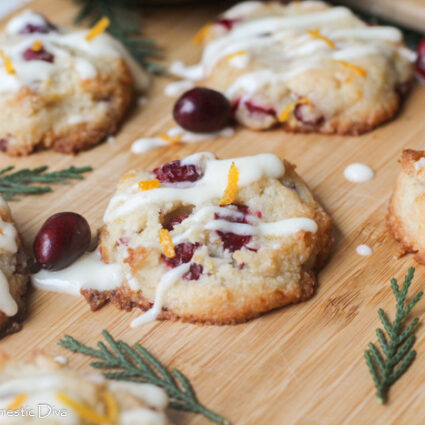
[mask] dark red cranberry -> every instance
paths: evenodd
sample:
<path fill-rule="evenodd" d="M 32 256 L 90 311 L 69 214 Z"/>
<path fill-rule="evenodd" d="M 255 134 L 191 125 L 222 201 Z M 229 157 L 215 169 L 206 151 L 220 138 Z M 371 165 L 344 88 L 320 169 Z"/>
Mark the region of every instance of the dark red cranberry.
<path fill-rule="evenodd" d="M 28 48 L 24 51 L 23 56 L 26 61 L 43 61 L 51 63 L 54 61 L 54 56 L 50 53 L 44 49 L 44 47 L 37 51 L 32 49 L 33 48 Z"/>
<path fill-rule="evenodd" d="M 322 115 L 316 110 L 309 105 L 301 103 L 297 104 L 294 110 L 294 115 L 297 119 L 299 121 L 306 125 L 311 126 L 316 126 L 322 123 L 324 119 L 323 115 Z"/>
<path fill-rule="evenodd" d="M 184 279 L 189 280 L 198 280 L 201 275 L 203 272 L 203 266 L 199 264 L 195 263 L 194 263 L 190 265 L 190 267 L 189 271 L 184 274 L 183 277 Z"/>
<path fill-rule="evenodd" d="M 206 133 L 218 131 L 222 129 L 229 123 L 231 116 L 231 107 L 229 102 L 225 96 L 221 93 L 207 88 L 195 88 L 188 91 L 181 96 L 174 105 L 173 114 L 175 120 L 180 126 L 189 131 L 199 133 Z"/>
<path fill-rule="evenodd" d="M 241 20 L 240 18 L 230 19 L 223 17 L 216 20 L 215 23 L 216 24 L 223 26 L 227 31 L 231 31 L 236 23 L 240 22 Z"/>
<path fill-rule="evenodd" d="M 33 247 L 35 258 L 42 268 L 53 270 L 60 270 L 70 265 L 82 255 L 89 248 L 91 237 L 91 233 L 89 225 L 84 217 L 76 213 L 70 212 L 64 212 L 53 215 L 45 222 L 36 236 Z"/>
<path fill-rule="evenodd" d="M 0 141 L 0 151 L 5 152 L 7 151 L 8 145 L 8 139 L 4 138 L 1 138 Z"/>
<path fill-rule="evenodd" d="M 423 38 L 422 38 L 417 47 L 417 53 L 416 70 L 419 76 L 423 78 L 425 78 L 425 37 Z"/>
<path fill-rule="evenodd" d="M 263 114 L 267 115 L 276 116 L 276 110 L 272 107 L 268 107 L 259 105 L 254 103 L 250 100 L 244 102 L 244 105 L 250 114 Z"/>
<path fill-rule="evenodd" d="M 195 251 L 200 245 L 199 243 L 194 243 L 185 242 L 179 244 L 174 247 L 175 251 L 175 256 L 171 258 L 165 257 L 163 254 L 162 258 L 168 267 L 174 268 L 184 263 L 190 262 L 193 256 Z"/>
<path fill-rule="evenodd" d="M 56 26 L 55 26 L 43 17 L 44 23 L 44 24 L 37 25 L 29 23 L 24 26 L 19 32 L 21 34 L 28 34 L 39 33 L 44 34 L 57 30 Z"/>
<path fill-rule="evenodd" d="M 227 232 L 217 231 L 217 235 L 219 236 L 223 243 L 223 248 L 232 252 L 239 250 L 244 246 L 249 243 L 252 237 L 249 234 L 248 236 L 233 234 L 235 233 Z M 215 213 L 215 219 L 219 219 L 235 223 L 248 223 L 246 216 L 249 212 L 248 206 L 244 205 L 236 204 L 232 204 L 235 210 L 243 214 L 243 216 L 229 216 L 225 214 Z M 229 209 L 229 206 L 225 207 Z"/>
<path fill-rule="evenodd" d="M 188 218 L 188 215 L 179 215 L 181 216 L 176 216 L 170 219 L 163 227 L 169 231 L 172 231 L 177 224 L 179 224 L 187 218 Z"/>
<path fill-rule="evenodd" d="M 176 160 L 162 165 L 162 166 L 153 170 L 153 172 L 156 176 L 159 181 L 163 183 L 191 182 L 194 182 L 201 178 L 201 175 L 198 170 L 197 167 L 193 164 L 182 165 L 180 161 Z"/>

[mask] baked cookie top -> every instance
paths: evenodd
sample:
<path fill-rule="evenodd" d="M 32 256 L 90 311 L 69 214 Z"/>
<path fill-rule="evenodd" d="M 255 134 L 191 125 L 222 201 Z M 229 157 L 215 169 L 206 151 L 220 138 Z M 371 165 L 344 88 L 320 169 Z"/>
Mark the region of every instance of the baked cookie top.
<path fill-rule="evenodd" d="M 91 30 L 78 30 L 55 26 L 43 16 L 30 10 L 26 10 L 9 21 L 0 40 L 0 150 L 13 155 L 27 154 L 37 149 L 53 147 L 56 151 L 75 152 L 91 147 L 115 131 L 118 124 L 130 102 L 132 93 L 132 86 L 141 89 L 146 88 L 148 81 L 147 74 L 138 66 L 119 42 L 105 32 L 96 31 L 95 27 Z"/>
<path fill-rule="evenodd" d="M 104 216 L 105 225 L 101 231 L 100 248 L 104 262 L 121 264 L 124 278 L 123 286 L 108 294 L 111 301 L 123 308 L 137 306 L 146 309 L 152 307 L 149 312 L 134 321 L 133 327 L 157 318 L 181 318 L 189 321 L 222 324 L 245 321 L 273 308 L 308 298 L 312 295 L 315 282 L 315 272 L 328 255 L 331 239 L 329 218 L 305 184 L 296 174 L 292 165 L 272 154 L 263 154 L 247 157 L 219 160 L 212 153 L 203 152 L 165 164 L 153 171 L 135 170 L 128 173 L 122 178 Z M 85 296 L 94 303 L 101 298 L 99 294 L 88 291 Z"/>
<path fill-rule="evenodd" d="M 9 207 L 0 195 L 0 336 L 20 330 L 20 322 L 25 311 L 25 307 L 24 298 L 27 291 L 27 287 L 29 275 L 27 271 L 26 256 L 21 245 L 21 241 L 12 218 Z"/>
<path fill-rule="evenodd" d="M 10 412 L 1 415 L 3 424 L 41 424 L 96 425 L 109 423 L 119 425 L 167 425 L 169 422 L 164 412 L 168 404 L 168 397 L 162 389 L 153 385 L 118 381 L 108 381 L 101 375 L 82 374 L 60 365 L 43 355 L 38 354 L 31 363 L 18 362 L 4 356 L 1 361 L 0 378 L 0 410 Z M 49 415 L 49 406 L 55 411 Z"/>
<path fill-rule="evenodd" d="M 288 130 L 348 133 L 359 133 L 370 129 L 393 116 L 400 103 L 400 97 L 413 77 L 413 63 L 417 55 L 404 46 L 402 32 L 398 28 L 368 25 L 346 7 L 332 7 L 321 1 L 304 1 L 290 3 L 249 1 L 238 4 L 222 14 L 216 21 L 203 28 L 195 39 L 203 43 L 204 49 L 201 62 L 193 67 L 186 67 L 180 62 L 173 63 L 170 70 L 176 75 L 197 81 L 203 81 L 206 85 L 224 92 L 234 105 L 236 119 L 254 129 L 266 129 L 279 122 Z"/>

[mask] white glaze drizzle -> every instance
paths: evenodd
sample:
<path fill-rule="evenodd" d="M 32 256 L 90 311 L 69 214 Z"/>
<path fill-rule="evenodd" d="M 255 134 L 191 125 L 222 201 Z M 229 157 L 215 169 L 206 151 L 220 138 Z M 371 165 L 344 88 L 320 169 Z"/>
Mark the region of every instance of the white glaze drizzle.
<path fill-rule="evenodd" d="M 178 126 L 168 129 L 167 136 L 173 139 L 179 139 L 179 142 L 191 143 L 202 142 L 221 137 L 231 137 L 234 133 L 234 129 L 231 127 L 226 127 L 223 129 L 216 132 L 206 133 L 196 133 L 190 132 Z M 131 147 L 131 151 L 135 154 L 145 153 L 155 148 L 169 145 L 174 142 L 169 142 L 160 137 L 144 137 L 134 141 Z"/>
<path fill-rule="evenodd" d="M 189 271 L 191 263 L 183 263 L 175 268 L 170 270 L 162 276 L 160 281 L 157 286 L 156 291 L 154 303 L 152 308 L 131 322 L 131 327 L 134 328 L 150 322 L 156 320 L 158 316 L 162 309 L 163 304 L 165 295 L 167 290 L 180 279 L 181 279 L 183 275 Z"/>
<path fill-rule="evenodd" d="M 425 156 L 414 162 L 414 167 L 416 171 L 423 170 L 425 167 Z"/>
<path fill-rule="evenodd" d="M 371 248 L 367 245 L 365 244 L 361 244 L 357 246 L 356 249 L 357 254 L 361 255 L 362 256 L 368 256 L 372 254 L 373 252 Z"/>
<path fill-rule="evenodd" d="M 230 166 L 234 161 L 239 170 L 239 179 L 238 183 L 239 187 L 244 187 L 258 180 L 263 177 L 270 177 L 279 178 L 284 175 L 285 169 L 281 160 L 276 156 L 272 154 L 261 154 L 253 156 L 221 160 L 213 159 L 212 160 L 210 154 L 203 157 L 205 161 L 204 165 L 205 169 L 204 174 L 198 181 L 186 188 L 176 187 L 161 187 L 157 189 L 148 191 L 139 191 L 137 185 L 131 188 L 131 192 L 118 193 L 113 196 L 109 204 L 104 217 L 105 222 L 109 222 L 114 220 L 119 217 L 124 217 L 143 205 L 156 202 L 179 201 L 197 205 L 207 201 L 211 201 L 217 198 L 217 203 L 227 185 L 227 174 Z M 200 160 L 203 156 L 199 156 L 195 159 Z"/>
<path fill-rule="evenodd" d="M 85 254 L 74 263 L 65 269 L 57 271 L 42 270 L 35 274 L 31 277 L 33 285 L 38 288 L 52 291 L 68 293 L 75 295 L 80 295 L 82 289 L 111 290 L 121 285 L 122 279 L 121 268 L 116 264 L 106 264 L 101 260 L 99 252 L 94 252 Z"/>
<path fill-rule="evenodd" d="M 181 95 L 195 86 L 193 82 L 189 80 L 183 80 L 179 81 L 171 82 L 166 85 L 164 89 L 164 93 L 166 96 L 173 97 L 177 97 Z"/>
<path fill-rule="evenodd" d="M 346 179 L 352 182 L 356 183 L 360 183 L 365 182 L 370 180 L 374 178 L 375 173 L 373 169 L 366 165 L 361 163 L 354 163 L 347 166 L 344 171 L 344 175 Z"/>
<path fill-rule="evenodd" d="M 101 375 L 86 377 L 59 373 L 32 368 L 25 377 L 5 377 L 0 384 L 0 409 L 4 409 L 20 394 L 25 394 L 27 397 L 24 404 L 25 409 L 32 410 L 36 416 L 38 412 L 38 405 L 44 405 L 48 404 L 58 409 L 62 408 L 67 414 L 63 416 L 55 416 L 55 423 L 70 425 L 78 425 L 82 423 L 78 414 L 70 407 L 60 402 L 57 396 L 58 393 L 64 393 L 79 402 L 80 395 L 77 390 L 85 383 L 90 385 L 97 384 L 106 385 L 111 392 L 126 392 L 142 402 L 146 407 L 133 407 L 119 412 L 118 425 L 164 425 L 168 422 L 163 411 L 168 404 L 168 398 L 162 389 L 153 385 L 127 382 L 106 382 Z M 22 423 L 20 416 L 7 416 L 7 423 Z"/>
<path fill-rule="evenodd" d="M 19 34 L 20 30 L 28 23 L 36 25 L 45 25 L 45 21 L 39 14 L 26 10 L 8 22 L 5 34 L 0 43 L 1 47 L 10 59 L 17 74 L 11 74 L 7 72 L 4 66 L 0 66 L 0 92 L 5 93 L 15 92 L 24 86 L 33 88 L 49 81 L 53 73 L 70 68 L 75 70 L 80 79 L 84 80 L 96 77 L 98 73 L 96 59 L 101 56 L 112 58 L 123 57 L 131 71 L 136 88 L 141 90 L 145 89 L 148 83 L 147 74 L 139 67 L 121 44 L 106 33 L 102 33 L 90 41 L 85 40 L 88 30 L 74 30 L 70 31 L 62 28 L 58 31 L 52 31 L 45 33 Z M 26 61 L 23 57 L 24 50 L 31 47 L 35 40 L 41 41 L 45 49 L 55 57 L 53 63 L 39 60 Z"/>
<path fill-rule="evenodd" d="M 0 269 L 0 309 L 6 316 L 11 317 L 15 315 L 18 311 L 18 307 L 16 302 L 10 293 L 9 283 L 4 273 Z"/>

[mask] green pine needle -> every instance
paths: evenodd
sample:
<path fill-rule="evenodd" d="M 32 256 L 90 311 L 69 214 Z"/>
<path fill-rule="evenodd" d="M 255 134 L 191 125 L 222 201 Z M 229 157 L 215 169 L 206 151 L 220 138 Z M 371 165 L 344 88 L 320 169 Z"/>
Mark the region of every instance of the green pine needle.
<path fill-rule="evenodd" d="M 405 320 L 407 316 L 423 295 L 422 291 L 416 294 L 410 302 L 406 303 L 406 297 L 414 276 L 415 269 L 413 267 L 408 270 L 401 290 L 395 278 L 391 279 L 391 284 L 393 292 L 397 302 L 396 306 L 397 310 L 395 319 L 392 324 L 386 314 L 382 309 L 378 309 L 378 314 L 384 329 L 377 329 L 376 332 L 380 349 L 373 343 L 369 343 L 369 347 L 364 353 L 367 365 L 369 369 L 375 384 L 377 397 L 380 403 L 386 404 L 388 397 L 388 393 L 392 385 L 405 373 L 412 363 L 416 355 L 416 351 L 412 349 L 415 342 L 414 332 L 419 320 L 418 318 L 413 319 L 408 326 L 405 326 Z"/>
<path fill-rule="evenodd" d="M 63 339 L 59 341 L 59 345 L 73 352 L 80 353 L 99 360 L 89 363 L 92 367 L 104 370 L 103 375 L 109 379 L 152 384 L 163 388 L 170 398 L 170 407 L 174 409 L 196 413 L 200 414 L 215 423 L 225 425 L 230 425 L 230 421 L 204 407 L 198 400 L 190 382 L 184 374 L 176 369 L 170 371 L 157 360 L 149 351 L 139 344 L 132 347 L 122 341 L 114 339 L 105 329 L 102 333 L 108 345 L 101 341 L 97 343 L 97 349 L 89 347 L 79 342 L 69 335 L 65 335 Z"/>
<path fill-rule="evenodd" d="M 60 171 L 46 172 L 48 167 L 44 166 L 32 169 L 24 169 L 12 172 L 15 168 L 14 166 L 10 166 L 0 170 L 0 192 L 3 198 L 10 200 L 19 194 L 40 194 L 52 191 L 52 188 L 47 184 L 61 182 L 72 179 L 83 179 L 82 174 L 93 170 L 90 166 L 78 168 L 73 166 Z M 32 186 L 33 183 L 41 183 L 41 185 Z"/>
<path fill-rule="evenodd" d="M 91 26 L 103 17 L 108 17 L 110 21 L 107 31 L 122 43 L 141 66 L 149 71 L 160 73 L 165 69 L 159 65 L 152 62 L 151 59 L 159 56 L 160 50 L 156 43 L 152 40 L 144 38 L 140 33 L 141 20 L 139 10 L 140 12 L 141 5 L 139 1 L 123 0 L 74 0 L 81 7 L 74 21 L 77 25 L 86 20 Z"/>

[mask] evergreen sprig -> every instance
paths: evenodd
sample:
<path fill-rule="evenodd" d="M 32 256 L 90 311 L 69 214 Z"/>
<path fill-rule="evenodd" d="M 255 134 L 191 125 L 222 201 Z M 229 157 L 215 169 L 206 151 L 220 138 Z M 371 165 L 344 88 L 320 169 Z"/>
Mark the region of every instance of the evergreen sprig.
<path fill-rule="evenodd" d="M 82 174 L 93 170 L 90 166 L 82 167 L 78 168 L 73 166 L 63 170 L 50 172 L 45 171 L 49 168 L 45 166 L 32 169 L 24 169 L 12 172 L 15 168 L 13 165 L 0 170 L 0 192 L 5 199 L 10 199 L 19 194 L 40 194 L 52 191 L 52 188 L 47 184 L 61 182 L 71 179 L 83 179 Z M 33 183 L 42 183 L 42 185 L 31 186 Z"/>
<path fill-rule="evenodd" d="M 152 384 L 163 388 L 170 398 L 170 407 L 174 409 L 196 413 L 200 414 L 217 424 L 230 425 L 230 421 L 208 409 L 199 402 L 190 381 L 183 373 L 176 369 L 170 371 L 145 348 L 139 344 L 132 347 L 120 340 L 115 340 L 105 329 L 102 333 L 109 347 L 99 340 L 97 344 L 98 349 L 91 348 L 79 342 L 69 335 L 65 335 L 63 339 L 59 341 L 59 345 L 73 352 L 79 353 L 101 360 L 89 363 L 93 368 L 107 370 L 102 374 L 109 379 Z"/>
<path fill-rule="evenodd" d="M 152 58 L 158 57 L 160 50 L 156 43 L 152 40 L 143 37 L 140 32 L 141 23 L 140 14 L 141 2 L 132 0 L 74 0 L 81 7 L 74 21 L 77 25 L 86 20 L 91 25 L 97 22 L 100 18 L 105 17 L 109 18 L 110 24 L 107 31 L 121 42 L 138 62 L 146 69 L 153 72 L 163 72 L 164 68 L 159 65 L 152 62 Z"/>
<path fill-rule="evenodd" d="M 390 388 L 407 370 L 412 363 L 416 355 L 416 351 L 412 349 L 415 342 L 415 337 L 414 332 L 419 320 L 418 318 L 413 319 L 408 326 L 405 326 L 405 321 L 407 316 L 423 295 L 422 291 L 416 294 L 410 302 L 406 303 L 406 297 L 414 276 L 415 269 L 413 267 L 408 270 L 401 290 L 395 278 L 391 279 L 391 284 L 393 292 L 397 302 L 395 319 L 392 324 L 383 309 L 378 309 L 378 315 L 385 330 L 377 328 L 376 333 L 381 349 L 380 351 L 374 343 L 369 343 L 369 348 L 364 353 L 367 365 L 369 369 L 375 384 L 377 397 L 380 403 L 386 403 Z"/>

